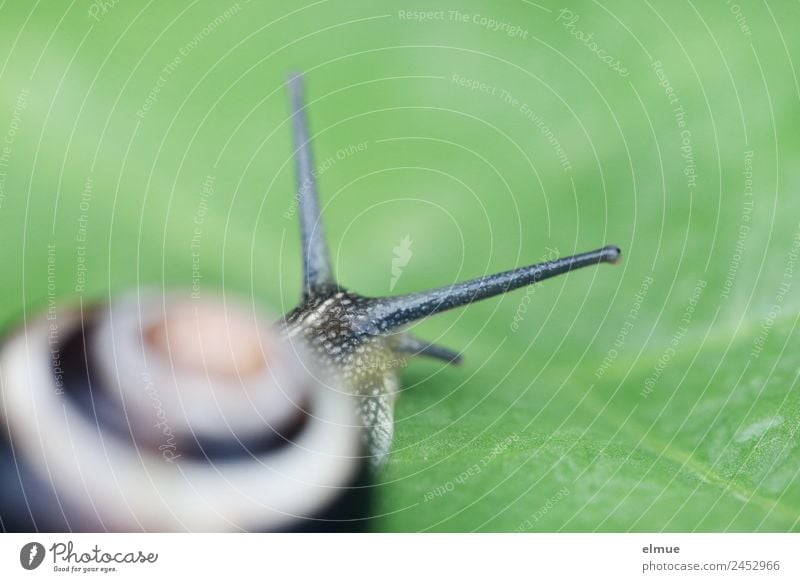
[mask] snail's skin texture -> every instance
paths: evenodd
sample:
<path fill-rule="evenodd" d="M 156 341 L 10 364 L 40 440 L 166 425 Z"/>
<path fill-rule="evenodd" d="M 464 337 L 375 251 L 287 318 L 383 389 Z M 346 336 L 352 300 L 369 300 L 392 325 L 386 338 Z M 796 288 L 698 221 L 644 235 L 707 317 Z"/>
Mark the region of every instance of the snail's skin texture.
<path fill-rule="evenodd" d="M 342 386 L 357 398 L 358 412 L 365 429 L 364 434 L 366 452 L 373 456 L 373 463 L 380 464 L 390 447 L 393 433 L 393 407 L 399 385 L 397 361 L 405 359 L 392 344 L 396 343 L 393 336 L 358 333 L 359 326 L 368 323 L 370 300 L 334 287 L 311 295 L 303 304 L 285 316 L 283 328 L 290 339 L 300 338 L 306 345 L 306 352 L 315 362 L 318 374 L 324 379 L 331 380 Z"/>
<path fill-rule="evenodd" d="M 304 267 L 303 296 L 300 305 L 279 321 L 279 327 L 289 340 L 303 342 L 303 348 L 312 359 L 321 378 L 342 387 L 354 397 L 361 421 L 364 445 L 375 470 L 383 465 L 390 450 L 393 432 L 393 410 L 400 384 L 399 371 L 408 357 L 421 355 L 459 364 L 462 358 L 457 352 L 419 339 L 404 331 L 407 324 L 447 310 L 501 294 L 576 269 L 601 263 L 617 263 L 621 256 L 620 248 L 612 246 L 476 279 L 452 286 L 400 296 L 381 298 L 363 297 L 340 286 L 335 279 L 323 227 L 304 101 L 301 75 L 294 75 L 288 80 L 291 94 L 293 131 L 295 139 L 299 210 Z"/>

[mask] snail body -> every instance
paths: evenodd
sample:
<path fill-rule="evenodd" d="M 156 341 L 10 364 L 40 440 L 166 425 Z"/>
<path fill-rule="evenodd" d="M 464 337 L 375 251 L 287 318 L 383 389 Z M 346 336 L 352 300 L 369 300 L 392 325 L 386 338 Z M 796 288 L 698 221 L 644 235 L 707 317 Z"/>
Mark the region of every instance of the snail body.
<path fill-rule="evenodd" d="M 622 255 L 618 246 L 607 246 L 596 250 L 479 278 L 459 284 L 423 292 L 384 298 L 364 297 L 342 287 L 335 280 L 321 215 L 301 77 L 295 74 L 289 81 L 292 105 L 293 132 L 295 137 L 299 213 L 303 255 L 303 293 L 300 305 L 285 316 L 279 325 L 285 337 L 292 341 L 301 340 L 328 379 L 342 385 L 354 399 L 361 422 L 363 440 L 373 468 L 380 468 L 387 458 L 392 442 L 394 406 L 400 384 L 398 363 L 417 355 L 430 357 L 459 365 L 462 357 L 453 350 L 427 342 L 404 331 L 407 325 L 435 314 L 491 297 L 577 269 L 601 263 L 617 263 Z"/>
<path fill-rule="evenodd" d="M 362 327 L 369 324 L 371 300 L 339 289 L 332 289 L 328 292 L 316 293 L 303 304 L 285 316 L 281 324 L 285 336 L 291 340 L 298 339 L 302 341 L 323 377 L 341 386 L 354 397 L 363 432 L 363 440 L 373 465 L 378 467 L 383 463 L 390 448 L 393 434 L 393 409 L 400 383 L 398 371 L 399 363 L 408 358 L 410 353 L 402 347 L 403 336 L 394 334 L 364 333 Z"/>

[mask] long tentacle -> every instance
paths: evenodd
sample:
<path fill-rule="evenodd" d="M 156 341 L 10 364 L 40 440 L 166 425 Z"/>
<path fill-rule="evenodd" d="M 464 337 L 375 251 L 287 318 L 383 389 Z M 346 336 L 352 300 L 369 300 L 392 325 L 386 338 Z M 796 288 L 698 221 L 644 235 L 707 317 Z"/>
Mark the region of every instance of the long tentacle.
<path fill-rule="evenodd" d="M 289 80 L 292 114 L 293 130 L 296 152 L 297 195 L 300 223 L 304 269 L 303 274 L 303 293 L 306 298 L 336 285 L 323 225 L 312 155 L 304 95 L 303 77 L 298 73 L 291 76 Z"/>
<path fill-rule="evenodd" d="M 457 285 L 421 292 L 375 300 L 368 317 L 372 329 L 383 332 L 423 318 L 528 285 L 577 269 L 601 263 L 615 263 L 619 261 L 621 254 L 620 248 L 613 246 L 608 246 L 600 249 L 471 280 Z"/>

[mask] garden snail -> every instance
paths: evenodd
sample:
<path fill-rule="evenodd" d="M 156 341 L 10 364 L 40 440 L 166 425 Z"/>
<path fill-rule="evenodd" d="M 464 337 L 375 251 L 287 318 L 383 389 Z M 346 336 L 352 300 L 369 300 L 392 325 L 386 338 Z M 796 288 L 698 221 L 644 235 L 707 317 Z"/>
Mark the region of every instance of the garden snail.
<path fill-rule="evenodd" d="M 389 453 L 393 434 L 393 413 L 399 382 L 397 361 L 417 354 L 455 363 L 460 362 L 460 355 L 450 349 L 431 344 L 402 330 L 407 324 L 441 312 L 504 293 L 576 269 L 600 263 L 617 263 L 621 255 L 620 248 L 612 246 L 476 279 L 452 286 L 394 297 L 370 298 L 358 295 L 339 285 L 335 279 L 323 227 L 312 158 L 301 76 L 295 75 L 289 80 L 297 161 L 298 200 L 303 258 L 303 294 L 300 306 L 286 315 L 282 323 L 283 332 L 290 339 L 301 339 L 328 379 L 338 382 L 355 398 L 364 431 L 363 436 L 372 465 L 380 468 Z"/>
<path fill-rule="evenodd" d="M 419 354 L 457 364 L 459 353 L 424 341 L 405 331 L 405 326 L 417 320 L 590 265 L 619 260 L 620 250 L 612 246 L 428 291 L 384 298 L 363 297 L 336 283 L 322 224 L 300 75 L 289 78 L 296 160 L 303 267 L 302 303 L 273 326 L 264 315 L 230 298 L 188 300 L 188 294 L 136 291 L 90 309 L 72 308 L 44 315 L 7 339 L 0 353 L 0 442 L 0 528 L 7 530 L 117 530 L 124 531 L 321 529 L 324 522 L 339 530 L 364 520 L 369 489 L 362 486 L 386 460 L 392 442 L 394 402 L 399 388 L 398 362 Z M 369 460 L 371 471 L 364 471 L 364 458 Z"/>

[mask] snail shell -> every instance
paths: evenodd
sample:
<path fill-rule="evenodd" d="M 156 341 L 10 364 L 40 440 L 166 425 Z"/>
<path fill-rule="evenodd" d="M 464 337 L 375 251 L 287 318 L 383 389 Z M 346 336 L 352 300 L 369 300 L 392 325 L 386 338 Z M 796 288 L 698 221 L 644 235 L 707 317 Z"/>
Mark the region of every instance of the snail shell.
<path fill-rule="evenodd" d="M 8 436 L 0 451 L 3 475 L 0 481 L 0 515 L 5 530 L 71 531 L 190 531 L 324 529 L 327 522 L 313 519 L 357 519 L 366 515 L 367 507 L 352 501 L 368 497 L 350 486 L 361 480 L 363 466 L 353 408 L 341 392 L 316 382 L 300 355 L 282 341 L 267 319 L 244 303 L 225 297 L 190 300 L 183 295 L 137 292 L 114 299 L 110 304 L 89 309 L 73 308 L 44 315 L 7 339 L 0 352 L 0 440 Z"/>

